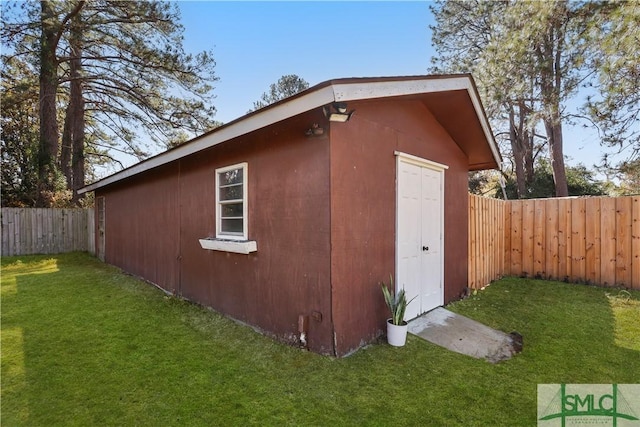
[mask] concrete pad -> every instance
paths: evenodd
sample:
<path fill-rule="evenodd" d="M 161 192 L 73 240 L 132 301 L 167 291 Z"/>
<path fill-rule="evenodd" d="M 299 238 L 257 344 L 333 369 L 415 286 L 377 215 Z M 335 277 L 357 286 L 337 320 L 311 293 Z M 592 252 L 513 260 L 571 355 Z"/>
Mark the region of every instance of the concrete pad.
<path fill-rule="evenodd" d="M 478 358 L 483 358 L 492 363 L 496 363 L 510 358 L 522 349 L 522 342 L 517 335 L 513 336 L 491 328 L 476 321 L 439 307 L 409 322 L 407 331 L 428 341 L 456 352 Z"/>

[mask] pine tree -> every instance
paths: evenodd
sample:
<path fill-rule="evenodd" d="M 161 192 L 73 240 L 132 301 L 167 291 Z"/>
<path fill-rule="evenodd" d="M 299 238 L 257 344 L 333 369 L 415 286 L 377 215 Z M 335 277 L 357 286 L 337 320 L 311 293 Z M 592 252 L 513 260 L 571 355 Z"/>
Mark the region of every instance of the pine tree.
<path fill-rule="evenodd" d="M 268 92 L 264 92 L 258 101 L 254 102 L 253 107 L 249 112 L 254 111 L 296 94 L 308 88 L 309 88 L 309 83 L 297 75 L 284 75 L 275 83 L 271 84 Z"/>
<path fill-rule="evenodd" d="M 167 148 L 214 127 L 213 87 L 215 62 L 211 53 L 187 54 L 182 47 L 182 28 L 177 4 L 160 1 L 132 1 L 98 0 L 87 2 L 80 0 L 64 2 L 43 0 L 39 3 L 18 3 L 2 4 L 5 19 L 2 29 L 2 40 L 7 52 L 6 60 L 17 55 L 39 67 L 39 189 L 38 205 L 44 206 L 51 203 L 51 194 L 63 175 L 77 202 L 77 191 L 85 182 L 86 168 L 109 159 L 117 162 L 120 153 L 142 159 L 149 155 L 151 148 Z M 59 104 L 67 104 L 63 114 L 58 111 Z"/>
<path fill-rule="evenodd" d="M 439 1 L 433 8 L 436 24 L 433 29 L 433 41 L 439 54 L 435 62 L 458 71 L 472 72 L 479 81 L 493 124 L 508 116 L 510 138 L 518 184 L 518 194 L 522 194 L 523 182 L 530 182 L 531 176 L 521 177 L 524 170 L 532 170 L 538 148 L 533 144 L 539 123 L 543 125 L 557 196 L 564 196 L 568 194 L 563 148 L 563 127 L 573 116 L 567 110 L 567 104 L 583 88 L 596 82 L 601 97 L 591 99 L 589 106 L 595 122 L 605 129 L 603 142 L 626 144 L 632 143 L 638 134 L 638 63 L 640 46 L 637 41 L 640 16 L 638 2 L 570 2 L 563 0 L 539 2 L 503 1 Z M 526 156 L 521 160 L 520 147 Z M 622 89 L 615 86 L 619 79 Z"/>

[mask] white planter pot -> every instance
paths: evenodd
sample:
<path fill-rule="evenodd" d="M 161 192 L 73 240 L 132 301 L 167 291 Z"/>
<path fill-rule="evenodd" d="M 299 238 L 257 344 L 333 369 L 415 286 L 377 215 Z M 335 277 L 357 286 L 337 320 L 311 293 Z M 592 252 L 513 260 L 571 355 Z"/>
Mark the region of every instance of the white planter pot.
<path fill-rule="evenodd" d="M 407 332 L 408 327 L 407 322 L 403 322 L 403 325 L 394 325 L 390 318 L 387 321 L 387 339 L 389 344 L 393 346 L 400 347 L 404 346 L 406 342 Z"/>

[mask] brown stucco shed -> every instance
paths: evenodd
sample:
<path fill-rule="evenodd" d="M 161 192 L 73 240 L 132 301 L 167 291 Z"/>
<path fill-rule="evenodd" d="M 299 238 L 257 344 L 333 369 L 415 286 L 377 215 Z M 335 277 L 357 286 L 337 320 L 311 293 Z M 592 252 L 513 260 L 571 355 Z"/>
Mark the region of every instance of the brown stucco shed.
<path fill-rule="evenodd" d="M 410 318 L 460 297 L 467 285 L 467 259 L 468 171 L 497 168 L 501 160 L 471 75 L 353 78 L 328 81 L 213 130 L 186 143 L 86 186 L 81 192 L 95 191 L 97 256 L 172 293 L 211 308 L 253 326 L 281 341 L 304 345 L 318 353 L 343 356 L 376 339 L 383 331 L 387 314 L 378 283 L 393 275 L 397 286 L 417 297 L 406 312 Z"/>

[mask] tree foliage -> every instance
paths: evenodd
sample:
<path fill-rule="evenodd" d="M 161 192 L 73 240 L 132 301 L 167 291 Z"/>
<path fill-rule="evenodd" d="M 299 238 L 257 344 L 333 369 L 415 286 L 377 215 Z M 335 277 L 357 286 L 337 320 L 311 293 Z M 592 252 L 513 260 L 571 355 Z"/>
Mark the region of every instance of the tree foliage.
<path fill-rule="evenodd" d="M 2 132 L 0 140 L 0 154 L 2 162 L 1 175 L 1 193 L 2 205 L 18 207 L 35 205 L 37 196 L 38 174 L 38 150 L 39 132 L 38 119 L 39 103 L 37 77 L 26 63 L 16 58 L 4 62 L 1 72 L 1 79 L 0 96 L 2 100 L 1 107 L 1 122 Z"/>
<path fill-rule="evenodd" d="M 624 43 L 625 49 L 599 51 L 595 39 L 613 41 L 619 33 L 629 30 L 636 21 L 623 9 L 637 10 L 637 3 L 571 2 L 561 0 L 541 2 L 506 1 L 496 2 L 481 0 L 455 1 L 438 1 L 432 8 L 436 20 L 432 38 L 438 54 L 433 60 L 435 72 L 471 72 L 475 76 L 490 119 L 497 132 L 497 140 L 509 140 L 519 196 L 526 197 L 526 189 L 534 182 L 533 165 L 540 154 L 545 153 L 550 160 L 557 196 L 569 195 L 568 180 L 564 165 L 563 142 L 563 127 L 576 116 L 566 106 L 589 82 L 598 81 L 599 101 L 592 100 L 590 107 L 600 106 L 601 118 L 610 128 L 619 130 L 637 118 L 637 92 L 632 89 L 637 82 L 637 67 L 638 43 Z M 612 67 L 628 78 L 630 90 L 613 91 Z M 637 34 L 637 25 L 631 34 Z"/>
<path fill-rule="evenodd" d="M 254 111 L 272 104 L 278 101 L 294 95 L 309 88 L 309 83 L 297 75 L 283 75 L 277 82 L 270 85 L 269 91 L 263 93 L 260 99 L 254 102 L 253 107 L 249 112 Z"/>
<path fill-rule="evenodd" d="M 620 165 L 620 169 L 624 169 L 640 155 L 640 2 L 636 1 L 618 2 L 608 15 L 608 20 L 589 29 L 590 57 L 591 65 L 597 72 L 598 79 L 589 83 L 589 87 L 594 89 L 594 93 L 589 96 L 584 110 L 598 127 L 604 144 L 618 147 L 631 153 Z"/>
<path fill-rule="evenodd" d="M 640 158 L 635 158 L 637 159 L 623 161 L 612 171 L 620 184 L 611 189 L 611 193 L 616 196 L 635 195 L 640 195 Z"/>
<path fill-rule="evenodd" d="M 536 162 L 533 181 L 527 187 L 525 195 L 518 193 L 517 184 L 513 175 L 506 175 L 501 185 L 495 174 L 490 175 L 486 173 L 474 174 L 470 177 L 470 191 L 475 194 L 494 197 L 503 199 L 506 193 L 507 199 L 516 199 L 547 198 L 555 196 L 555 186 L 552 167 L 547 159 L 541 158 Z M 583 165 L 567 166 L 566 170 L 569 196 L 597 196 L 609 194 L 610 190 L 605 183 L 596 178 L 594 171 L 588 169 Z"/>
<path fill-rule="evenodd" d="M 187 54 L 182 47 L 182 28 L 176 3 L 157 1 L 74 0 L 66 2 L 45 0 L 38 3 L 3 3 L 3 70 L 10 61 L 17 57 L 39 73 L 39 121 L 38 162 L 40 194 L 50 191 L 59 174 L 64 174 L 68 186 L 74 190 L 83 186 L 87 175 L 95 165 L 118 162 L 126 155 L 142 160 L 154 149 L 172 146 L 213 127 L 215 110 L 212 104 L 215 60 L 210 52 L 202 52 L 196 55 Z M 46 198 L 38 197 L 38 205 L 48 205 Z"/>
<path fill-rule="evenodd" d="M 504 2 L 477 1 L 441 1 L 431 8 L 434 14 L 437 25 L 432 27 L 432 40 L 438 54 L 432 60 L 432 71 L 438 73 L 472 73 L 475 78 L 490 120 L 496 132 L 494 137 L 503 150 L 511 153 L 510 157 L 515 174 L 519 194 L 525 195 L 527 186 L 532 183 L 535 158 L 546 143 L 546 138 L 541 138 L 536 134 L 535 127 L 533 96 L 534 78 L 524 76 L 520 79 L 509 78 L 515 71 L 516 62 L 505 61 L 495 38 L 505 30 L 503 19 L 508 5 Z M 507 88 L 510 90 L 495 90 L 495 88 Z"/>

